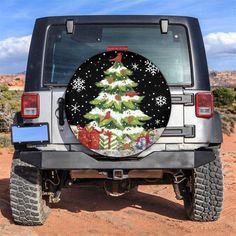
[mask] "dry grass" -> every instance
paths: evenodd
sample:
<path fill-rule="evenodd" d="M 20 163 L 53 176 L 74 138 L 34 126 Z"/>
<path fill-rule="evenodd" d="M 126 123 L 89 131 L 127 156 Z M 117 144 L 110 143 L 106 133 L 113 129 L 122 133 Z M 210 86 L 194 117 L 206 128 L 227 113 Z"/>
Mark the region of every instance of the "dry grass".
<path fill-rule="evenodd" d="M 9 132 L 8 134 L 4 133 L 0 133 L 0 148 L 10 147 L 11 145 L 11 140 Z"/>
<path fill-rule="evenodd" d="M 223 133 L 227 135 L 229 135 L 234 132 L 234 129 L 236 121 L 236 113 L 235 115 L 236 108 L 233 103 L 233 106 L 229 108 L 227 107 L 215 108 L 215 110 L 219 112 L 221 116 L 222 128 Z"/>

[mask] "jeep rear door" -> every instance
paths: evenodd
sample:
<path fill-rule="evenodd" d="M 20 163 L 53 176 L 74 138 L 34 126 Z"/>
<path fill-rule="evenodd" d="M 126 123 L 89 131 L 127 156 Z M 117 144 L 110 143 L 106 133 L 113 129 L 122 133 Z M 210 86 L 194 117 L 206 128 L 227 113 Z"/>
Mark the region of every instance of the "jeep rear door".
<path fill-rule="evenodd" d="M 191 86 L 192 82 L 191 76 L 189 48 L 186 29 L 181 25 L 169 25 L 167 34 L 162 34 L 159 25 L 155 24 L 99 24 L 77 24 L 73 34 L 68 34 L 65 25 L 52 25 L 48 31 L 43 72 L 43 85 L 52 88 L 52 115 L 51 142 L 57 144 L 76 144 L 77 142 L 68 125 L 66 119 L 64 125 L 60 126 L 58 122 L 58 98 L 63 98 L 67 85 L 78 67 L 87 59 L 97 54 L 107 50 L 107 46 L 126 46 L 128 50 L 142 55 L 154 63 L 160 70 L 167 81 L 171 91 L 172 99 L 171 115 L 168 125 L 170 129 L 168 134 L 168 129 L 159 140 L 158 144 L 184 143 L 184 135 L 178 135 L 184 127 L 184 104 L 186 99 L 184 97 L 184 87 Z"/>

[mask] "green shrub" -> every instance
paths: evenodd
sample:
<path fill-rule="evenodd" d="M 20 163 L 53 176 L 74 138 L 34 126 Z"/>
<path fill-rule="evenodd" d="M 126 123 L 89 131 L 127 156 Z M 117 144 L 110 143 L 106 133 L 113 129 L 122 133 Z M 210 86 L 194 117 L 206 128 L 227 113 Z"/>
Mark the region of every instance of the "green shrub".
<path fill-rule="evenodd" d="M 8 86 L 5 84 L 0 84 L 0 93 L 7 91 L 8 91 Z"/>
<path fill-rule="evenodd" d="M 217 107 L 227 106 L 231 106 L 235 99 L 235 95 L 233 89 L 221 87 L 222 88 L 217 88 L 213 90 L 214 100 L 214 105 Z"/>
<path fill-rule="evenodd" d="M 6 136 L 2 136 L 4 137 L 0 137 L 0 148 L 9 147 L 11 144 L 10 138 Z"/>
<path fill-rule="evenodd" d="M 14 91 L 8 90 L 8 86 L 3 84 L 1 84 L 0 87 L 0 132 L 8 132 L 11 124 L 12 124 L 13 120 L 14 113 L 20 111 L 21 101 L 21 99 L 22 91 Z"/>
<path fill-rule="evenodd" d="M 229 111 L 230 110 L 224 107 L 220 108 L 216 108 L 215 110 L 220 113 L 221 117 L 222 131 L 224 134 L 229 135 L 234 132 L 235 125 L 236 121 L 236 115 Z"/>
<path fill-rule="evenodd" d="M 3 91 L 2 93 L 3 97 L 7 99 L 8 100 L 10 100 L 12 97 L 12 92 L 10 91 Z"/>
<path fill-rule="evenodd" d="M 234 132 L 234 129 L 236 120 L 236 116 L 232 114 L 223 114 L 221 115 L 222 129 L 223 133 L 229 135 Z"/>

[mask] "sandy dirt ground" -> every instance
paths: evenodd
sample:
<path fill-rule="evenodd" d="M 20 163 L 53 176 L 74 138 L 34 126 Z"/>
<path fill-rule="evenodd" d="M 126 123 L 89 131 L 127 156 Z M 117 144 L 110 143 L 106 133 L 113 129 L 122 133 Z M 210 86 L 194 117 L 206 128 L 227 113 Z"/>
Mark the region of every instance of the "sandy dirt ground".
<path fill-rule="evenodd" d="M 182 201 L 176 200 L 171 186 L 142 186 L 119 198 L 107 197 L 102 188 L 92 185 L 88 186 L 74 186 L 69 189 L 64 189 L 61 202 L 53 206 L 50 216 L 43 226 L 35 227 L 26 227 L 13 224 L 9 204 L 9 174 L 12 156 L 12 152 L 7 149 L 1 149 L 0 160 L 0 236 L 37 236 L 42 235 L 46 236 L 63 235 L 137 235 L 141 236 L 152 235 L 202 235 L 200 236 L 236 235 L 236 134 L 229 137 L 225 137 L 221 151 L 221 155 L 224 163 L 225 184 L 224 207 L 221 217 L 217 222 L 203 223 L 192 222 L 186 219 Z"/>

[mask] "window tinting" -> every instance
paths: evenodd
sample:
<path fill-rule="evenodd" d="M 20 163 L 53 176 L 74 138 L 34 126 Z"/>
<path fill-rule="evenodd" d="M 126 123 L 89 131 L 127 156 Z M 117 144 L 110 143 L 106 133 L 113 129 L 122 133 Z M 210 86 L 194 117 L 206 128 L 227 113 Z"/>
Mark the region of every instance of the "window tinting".
<path fill-rule="evenodd" d="M 65 25 L 56 25 L 50 27 L 48 34 L 46 49 L 46 55 L 44 69 L 44 84 L 67 84 L 78 67 L 87 59 L 106 50 L 107 46 L 111 45 L 118 46 L 128 46 L 129 51 L 137 53 L 147 58 L 157 65 L 167 80 L 168 84 L 179 85 L 191 84 L 191 76 L 190 69 L 189 52 L 187 40 L 186 31 L 184 27 L 180 25 L 170 25 L 168 28 L 168 34 L 161 34 L 159 25 L 76 25 L 74 34 L 67 34 Z"/>

